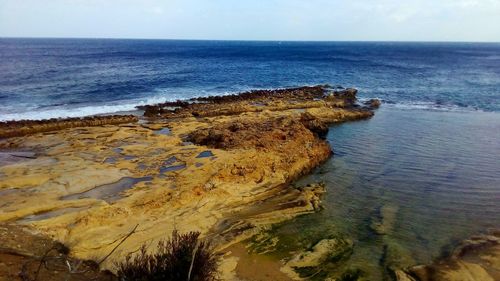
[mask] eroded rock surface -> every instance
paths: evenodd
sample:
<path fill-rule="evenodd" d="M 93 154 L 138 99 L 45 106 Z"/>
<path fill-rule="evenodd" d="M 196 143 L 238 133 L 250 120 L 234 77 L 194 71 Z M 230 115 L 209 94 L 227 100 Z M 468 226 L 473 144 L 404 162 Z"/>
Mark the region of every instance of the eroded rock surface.
<path fill-rule="evenodd" d="M 35 152 L 34 157 L 0 166 L 0 190 L 2 197 L 0 208 L 0 221 L 27 225 L 67 245 L 75 258 L 97 260 L 108 254 L 124 236 L 138 225 L 136 233 L 132 235 L 102 264 L 104 268 L 114 269 L 112 264 L 143 245 L 155 245 L 157 241 L 167 238 L 174 228 L 181 232 L 199 231 L 206 237 L 212 238 L 220 251 L 237 241 L 248 238 L 272 224 L 317 210 L 325 186 L 320 185 L 298 188 L 291 187 L 289 183 L 306 173 L 330 157 L 331 149 L 326 141 L 319 138 L 327 133 L 327 124 L 372 117 L 373 112 L 354 105 L 356 91 L 349 89 L 329 94 L 323 86 L 270 91 L 258 91 L 223 97 L 213 97 L 145 107 L 145 114 L 153 117 L 137 124 L 136 118 L 115 120 L 131 122 L 124 124 L 99 126 L 81 124 L 66 126 L 62 120 L 46 121 L 41 128 L 57 128 L 61 130 L 22 129 L 29 135 L 0 140 L 0 147 L 11 150 Z M 11 123 L 8 128 L 30 128 L 30 122 L 18 125 Z M 5 137 L 9 131 L 0 128 Z"/>

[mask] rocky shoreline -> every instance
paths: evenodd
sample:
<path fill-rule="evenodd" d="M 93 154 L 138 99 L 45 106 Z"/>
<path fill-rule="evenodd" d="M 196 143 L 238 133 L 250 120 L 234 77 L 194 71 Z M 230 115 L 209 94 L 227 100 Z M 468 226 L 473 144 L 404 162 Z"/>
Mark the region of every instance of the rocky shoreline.
<path fill-rule="evenodd" d="M 6 225 L 21 225 L 41 235 L 46 235 L 68 247 L 72 258 L 84 260 L 98 260 L 111 251 L 122 236 L 138 225 L 137 232 L 128 239 L 107 259 L 101 264 L 101 268 L 113 270 L 114 263 L 143 245 L 164 239 L 174 228 L 180 231 L 199 231 L 214 243 L 221 252 L 232 244 L 249 238 L 275 223 L 318 210 L 324 187 L 320 185 L 297 188 L 289 184 L 309 172 L 331 156 L 332 150 L 322 137 L 328 132 L 328 124 L 353 120 L 370 118 L 373 114 L 372 108 L 356 105 L 355 89 L 332 91 L 323 86 L 267 91 L 254 91 L 231 96 L 203 98 L 143 107 L 145 117 L 140 121 L 134 116 L 106 116 L 59 120 L 7 122 L 0 124 L 0 146 L 5 154 L 30 153 L 31 157 L 4 162 L 1 167 L 0 194 L 3 200 L 0 206 L 0 221 Z"/>
<path fill-rule="evenodd" d="M 252 274 L 252 269 L 237 268 L 240 262 L 256 266 L 241 244 L 253 236 L 260 253 L 272 248 L 273 239 L 264 234 L 275 224 L 321 209 L 321 196 L 326 190 L 322 183 L 294 187 L 293 182 L 317 167 L 332 155 L 332 147 L 324 140 L 330 124 L 370 118 L 381 103 L 371 99 L 361 106 L 356 101 L 356 89 L 331 89 L 327 85 L 286 89 L 252 91 L 230 96 L 198 98 L 141 107 L 145 116 L 120 115 L 34 121 L 0 122 L 0 276 L 6 280 L 31 280 L 35 274 L 41 280 L 115 280 L 114 274 L 100 269 L 115 271 L 115 264 L 144 245 L 153 245 L 169 236 L 175 228 L 179 232 L 200 231 L 224 256 L 221 265 L 221 279 L 236 280 L 239 274 Z M 411 267 L 399 260 L 397 249 L 388 248 L 383 262 L 395 280 L 498 280 L 499 256 L 498 232 L 466 240 L 450 257 L 438 260 L 434 265 Z M 332 238 L 320 241 L 304 253 L 298 253 L 279 266 L 269 262 L 271 268 L 262 271 L 278 280 L 300 279 L 302 275 L 321 268 L 324 260 L 341 259 L 353 249 L 352 241 Z M 390 212 L 381 209 L 383 219 L 370 225 L 378 233 L 384 233 Z M 340 280 L 366 280 L 357 272 L 348 272 Z M 122 238 L 133 230 L 133 234 L 121 243 Z M 49 264 L 40 270 L 42 262 Z"/>
<path fill-rule="evenodd" d="M 109 125 L 114 125 L 137 122 L 139 117 L 131 115 L 111 115 L 109 116 L 95 116 L 79 118 L 50 119 L 46 120 L 28 120 L 14 121 L 0 122 L 0 138 L 17 137 L 38 133 L 62 130 L 67 128 L 86 127 Z"/>

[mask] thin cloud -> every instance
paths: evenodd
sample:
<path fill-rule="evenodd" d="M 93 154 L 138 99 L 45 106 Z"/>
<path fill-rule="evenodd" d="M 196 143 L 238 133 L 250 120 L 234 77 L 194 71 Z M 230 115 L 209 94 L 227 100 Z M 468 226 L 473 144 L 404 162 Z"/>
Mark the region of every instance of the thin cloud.
<path fill-rule="evenodd" d="M 107 0 L 54 0 L 50 1 L 28 0 L 0 0 L 0 36 L 53 37 L 96 37 L 141 38 L 215 39 L 304 40 L 383 40 L 468 41 L 500 41 L 500 0 L 364 0 L 351 1 L 331 0 L 270 0 L 265 2 L 249 0 Z"/>

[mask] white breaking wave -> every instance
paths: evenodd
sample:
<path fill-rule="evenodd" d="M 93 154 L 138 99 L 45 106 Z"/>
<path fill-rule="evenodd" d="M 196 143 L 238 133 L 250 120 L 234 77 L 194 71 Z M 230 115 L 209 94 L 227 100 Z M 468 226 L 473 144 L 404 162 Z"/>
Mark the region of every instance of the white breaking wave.
<path fill-rule="evenodd" d="M 38 120 L 54 118 L 84 117 L 87 116 L 103 114 L 112 113 L 135 110 L 135 106 L 127 105 L 105 105 L 101 106 L 89 106 L 77 108 L 68 108 L 52 109 L 40 111 L 36 111 L 15 113 L 1 114 L 0 117 L 0 121 L 19 120 L 23 120 L 27 119 L 34 120 Z"/>
<path fill-rule="evenodd" d="M 200 97 L 211 96 L 220 96 L 234 94 L 235 92 L 198 91 L 197 95 L 187 91 L 179 91 L 179 93 L 174 94 L 169 91 L 165 91 L 161 89 L 156 89 L 156 95 L 144 99 L 118 101 L 111 104 L 96 105 L 92 105 L 77 107 L 66 107 L 62 106 L 34 109 L 25 108 L 26 111 L 20 112 L 7 112 L 10 110 L 4 110 L 0 107 L 0 121 L 25 120 L 39 120 L 55 118 L 67 118 L 91 116 L 95 115 L 110 114 L 124 112 L 137 111 L 137 106 L 150 105 L 161 103 Z M 5 113 L 1 111 L 6 111 Z"/>
<path fill-rule="evenodd" d="M 79 117 L 126 112 L 137 111 L 137 106 L 149 105 L 172 101 L 215 95 L 220 96 L 232 94 L 236 92 L 245 92 L 244 88 L 238 91 L 232 92 L 198 91 L 198 94 L 189 94 L 185 93 L 179 94 L 168 93 L 165 97 L 166 92 L 159 89 L 157 95 L 141 100 L 133 100 L 123 101 L 120 103 L 116 102 L 112 104 L 95 105 L 91 105 L 79 107 L 66 107 L 60 106 L 51 108 L 35 109 L 29 110 L 22 112 L 0 112 L 0 121 L 23 120 L 39 120 L 55 118 L 68 118 Z M 483 111 L 479 109 L 471 107 L 462 107 L 457 105 L 418 101 L 410 102 L 395 102 L 385 101 L 381 98 L 379 98 L 382 102 L 384 107 L 404 109 L 447 111 Z M 361 104 L 370 99 L 365 96 L 358 99 Z"/>
<path fill-rule="evenodd" d="M 179 89 L 179 92 L 174 94 L 169 90 L 159 89 L 155 90 L 156 95 L 145 99 L 137 100 L 125 100 L 120 102 L 114 102 L 113 104 L 93 105 L 78 107 L 69 107 L 59 106 L 50 108 L 30 109 L 25 108 L 26 111 L 20 112 L 1 112 L 2 110 L 0 106 L 0 121 L 25 120 L 39 120 L 55 118 L 68 118 L 79 117 L 135 111 L 137 110 L 136 106 L 151 105 L 165 102 L 210 96 L 222 96 L 251 90 L 253 88 L 249 87 L 241 87 L 234 91 L 209 91 L 197 90 L 195 95 L 192 90 L 185 90 Z"/>
<path fill-rule="evenodd" d="M 383 103 L 384 106 L 400 109 L 415 110 L 424 110 L 443 111 L 466 112 L 470 112 L 472 111 L 477 112 L 482 110 L 472 107 L 465 107 L 452 104 L 440 104 L 432 102 L 420 102 L 417 101 L 413 102 L 407 102 L 387 103 Z"/>
<path fill-rule="evenodd" d="M 22 112 L 0 113 L 0 121 L 23 120 L 40 120 L 54 118 L 64 118 L 81 117 L 105 114 L 110 114 L 119 112 L 136 111 L 137 106 L 160 103 L 168 101 L 173 101 L 179 99 L 176 97 L 172 97 L 168 99 L 164 97 L 151 97 L 146 100 L 140 101 L 125 101 L 121 104 L 93 105 L 72 108 L 70 107 L 61 107 L 42 109 L 38 109 Z"/>
<path fill-rule="evenodd" d="M 359 104 L 363 104 L 371 99 L 378 99 L 382 102 L 382 106 L 384 107 L 400 109 L 411 110 L 424 110 L 443 111 L 466 112 L 483 112 L 483 110 L 474 107 L 468 106 L 466 107 L 453 104 L 446 104 L 442 103 L 442 104 L 434 102 L 416 101 L 402 101 L 396 102 L 388 101 L 378 97 L 372 97 L 368 98 L 366 97 L 358 98 Z"/>

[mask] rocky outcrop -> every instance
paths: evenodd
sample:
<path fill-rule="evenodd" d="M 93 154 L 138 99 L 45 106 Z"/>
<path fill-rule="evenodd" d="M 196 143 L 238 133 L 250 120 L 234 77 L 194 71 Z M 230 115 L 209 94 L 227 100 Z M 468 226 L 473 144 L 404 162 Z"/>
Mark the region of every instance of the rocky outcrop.
<path fill-rule="evenodd" d="M 306 113 L 302 113 L 299 120 L 304 126 L 319 137 L 321 138 L 325 138 L 329 130 L 329 129 L 328 125 L 324 122 L 320 120 L 313 115 L 309 113 L 305 112 Z"/>
<path fill-rule="evenodd" d="M 266 106 L 265 102 L 277 100 L 304 101 L 311 101 L 316 98 L 318 99 L 322 98 L 325 90 L 322 86 L 316 86 L 312 87 L 303 87 L 286 89 L 268 90 L 257 90 L 236 94 L 220 96 L 214 96 L 194 98 L 184 101 L 169 102 L 153 105 L 139 106 L 138 109 L 144 110 L 144 115 L 149 117 L 166 116 L 204 116 L 223 115 L 233 115 L 248 111 L 255 107 L 259 107 Z"/>
<path fill-rule="evenodd" d="M 107 125 L 116 125 L 126 123 L 133 123 L 138 121 L 137 116 L 129 115 L 114 115 L 110 116 L 96 116 L 80 118 L 53 119 L 43 120 L 28 120 L 14 121 L 0 122 L 0 138 L 13 137 L 45 132 L 55 131 L 69 128 L 86 127 L 91 127 Z"/>
<path fill-rule="evenodd" d="M 312 87 L 306 87 L 272 90 L 257 90 L 233 95 L 205 97 L 195 98 L 185 101 L 170 102 L 139 107 L 139 109 L 144 110 L 144 115 L 148 117 L 182 118 L 189 117 L 209 117 L 225 115 L 238 115 L 247 112 L 261 112 L 265 110 L 276 111 L 281 111 L 289 109 L 298 109 L 327 107 L 349 107 L 353 106 L 356 100 L 357 89 L 347 89 L 330 92 L 326 86 L 314 86 Z"/>
<path fill-rule="evenodd" d="M 375 109 L 380 107 L 381 105 L 381 101 L 378 99 L 371 99 L 367 101 L 364 104 L 369 107 Z"/>
<path fill-rule="evenodd" d="M 333 95 L 338 98 L 347 100 L 349 102 L 354 103 L 356 100 L 356 95 L 358 91 L 357 89 L 350 88 L 346 88 L 348 89 L 337 90 L 333 92 Z"/>
<path fill-rule="evenodd" d="M 219 124 L 210 128 L 198 130 L 191 133 L 187 139 L 195 144 L 222 149 L 246 148 L 267 149 L 282 149 L 283 145 L 288 146 L 292 143 L 301 144 L 309 143 L 311 147 L 323 143 L 313 136 L 313 130 L 316 131 L 322 130 L 327 131 L 327 127 L 320 121 L 312 117 L 314 121 L 310 120 L 302 122 L 302 119 L 298 119 L 290 117 L 278 117 L 280 118 L 266 120 L 263 122 L 259 122 L 240 120 L 236 120 L 230 123 Z M 286 147 L 290 149 L 294 149 L 294 147 Z M 312 129 L 307 128 L 304 123 Z"/>
<path fill-rule="evenodd" d="M 101 258 L 107 255 L 128 232 L 139 224 L 137 231 L 141 235 L 132 235 L 101 265 L 105 268 L 113 269 L 113 264 L 145 243 L 149 244 L 167 238 L 174 228 L 181 232 L 198 231 L 204 236 L 212 238 L 221 251 L 234 242 L 251 237 L 273 224 L 320 209 L 320 198 L 325 189 L 322 185 L 294 188 L 289 183 L 314 169 L 332 154 L 329 143 L 322 138 L 328 131 L 328 124 L 368 118 L 374 115 L 372 111 L 351 105 L 356 93 L 352 90 L 330 96 L 323 86 L 269 91 L 256 91 L 225 97 L 211 97 L 144 107 L 146 114 L 156 118 L 145 118 L 141 124 L 98 126 L 102 122 L 136 121 L 136 117 L 99 117 L 85 119 L 93 122 L 69 123 L 46 122 L 48 128 L 66 128 L 53 134 L 37 134 L 0 140 L 0 147 L 36 151 L 36 157 L 0 166 L 0 189 L 3 201 L 0 205 L 0 221 L 15 221 L 26 224 L 70 246 L 72 255 L 81 259 Z M 26 122 L 27 133 L 35 132 L 36 121 Z M 161 133 L 167 127 L 168 133 Z"/>
<path fill-rule="evenodd" d="M 342 88 L 337 88 L 332 91 L 327 93 L 327 94 L 325 99 L 333 104 L 334 104 L 339 107 L 349 107 L 355 105 L 355 104 L 357 100 L 356 94 L 357 96 L 357 89 L 349 88 L 346 89 Z"/>

